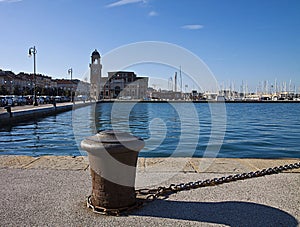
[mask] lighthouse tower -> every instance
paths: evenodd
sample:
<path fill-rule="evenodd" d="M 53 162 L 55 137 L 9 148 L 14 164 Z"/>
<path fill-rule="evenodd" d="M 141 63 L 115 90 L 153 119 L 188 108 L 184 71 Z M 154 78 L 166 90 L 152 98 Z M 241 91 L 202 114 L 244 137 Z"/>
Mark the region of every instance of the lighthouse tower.
<path fill-rule="evenodd" d="M 90 71 L 90 97 L 93 99 L 97 101 L 100 99 L 100 90 L 101 72 L 102 71 L 101 58 L 99 52 L 95 49 L 92 54 L 91 56 Z"/>

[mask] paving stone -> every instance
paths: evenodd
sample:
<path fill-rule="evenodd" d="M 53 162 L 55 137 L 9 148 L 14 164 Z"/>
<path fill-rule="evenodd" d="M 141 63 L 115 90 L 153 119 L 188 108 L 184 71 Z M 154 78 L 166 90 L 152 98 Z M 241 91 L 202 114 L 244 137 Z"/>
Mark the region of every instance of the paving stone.
<path fill-rule="evenodd" d="M 234 159 L 218 158 L 212 159 L 214 158 L 194 158 L 190 160 L 191 164 L 199 174 L 204 172 L 211 173 L 221 173 L 225 172 L 230 173 L 241 173 L 246 172 L 253 171 L 253 168 L 239 161 L 239 159 Z"/>
<path fill-rule="evenodd" d="M 87 157 L 81 156 L 74 157 L 68 156 L 41 156 L 40 158 L 25 167 L 27 169 L 47 169 L 68 170 L 86 170 L 88 167 L 88 162 Z"/>
<path fill-rule="evenodd" d="M 14 168 L 19 169 L 17 168 L 22 168 L 37 160 L 38 158 L 27 156 L 17 156 L 11 155 L 13 156 L 8 155 L 2 156 L 1 154 L 0 159 L 0 168 Z"/>
<path fill-rule="evenodd" d="M 138 158 L 137 165 L 137 170 L 143 172 L 145 171 L 145 158 Z"/>
<path fill-rule="evenodd" d="M 187 158 L 146 158 L 145 161 L 145 171 L 148 172 L 196 172 L 195 170 L 189 161 L 191 159 Z"/>

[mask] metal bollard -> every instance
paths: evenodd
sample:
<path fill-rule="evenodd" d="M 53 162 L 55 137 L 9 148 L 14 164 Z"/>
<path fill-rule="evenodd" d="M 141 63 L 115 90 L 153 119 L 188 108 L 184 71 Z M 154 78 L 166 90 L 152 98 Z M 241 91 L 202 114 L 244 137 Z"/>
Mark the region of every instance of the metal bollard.
<path fill-rule="evenodd" d="M 89 137 L 81 142 L 81 147 L 87 151 L 89 161 L 92 180 L 92 189 L 91 202 L 94 207 L 98 207 L 106 209 L 118 209 L 135 205 L 136 204 L 135 183 L 136 168 L 138 155 L 139 151 L 143 148 L 145 144 L 143 140 L 128 133 L 113 131 L 103 131 L 93 136 Z"/>

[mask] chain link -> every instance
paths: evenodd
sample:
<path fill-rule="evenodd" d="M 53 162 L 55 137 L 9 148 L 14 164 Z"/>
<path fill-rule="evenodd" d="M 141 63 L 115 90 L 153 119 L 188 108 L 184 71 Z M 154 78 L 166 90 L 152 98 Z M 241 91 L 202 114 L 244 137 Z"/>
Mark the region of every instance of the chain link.
<path fill-rule="evenodd" d="M 199 188 L 203 187 L 214 186 L 222 184 L 236 181 L 241 180 L 260 177 L 268 175 L 277 174 L 287 170 L 297 169 L 300 168 L 300 162 L 292 164 L 289 164 L 282 166 L 259 170 L 260 171 L 239 174 L 231 175 L 224 177 L 202 180 L 192 182 L 176 184 L 172 184 L 167 187 L 160 187 L 152 189 L 142 189 L 136 190 L 136 195 L 138 199 L 137 203 L 130 207 L 127 207 L 115 209 L 108 209 L 106 208 L 93 206 L 90 199 L 91 197 L 90 195 L 87 199 L 87 207 L 91 208 L 94 213 L 109 215 L 119 216 L 128 212 L 132 210 L 137 209 L 150 202 L 154 201 L 159 198 L 164 199 L 168 198 L 170 195 L 175 194 L 181 191 L 185 191 Z"/>

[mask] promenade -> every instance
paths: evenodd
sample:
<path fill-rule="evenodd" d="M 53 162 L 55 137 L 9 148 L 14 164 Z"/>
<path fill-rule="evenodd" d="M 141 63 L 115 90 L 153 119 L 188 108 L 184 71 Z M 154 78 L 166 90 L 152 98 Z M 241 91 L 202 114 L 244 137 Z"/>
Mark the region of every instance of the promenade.
<path fill-rule="evenodd" d="M 53 108 L 53 104 L 41 104 L 43 105 L 35 106 L 31 105 L 17 106 L 11 107 L 13 113 L 14 112 L 29 111 L 37 109 Z M 71 102 L 66 102 L 62 103 L 57 103 L 56 105 L 57 107 L 73 105 Z M 5 108 L 3 107 L 1 107 L 0 110 L 0 114 L 6 113 L 7 112 Z M 75 102 L 78 104 L 84 103 L 82 102 Z"/>
<path fill-rule="evenodd" d="M 71 110 L 74 108 L 78 108 L 93 104 L 94 102 L 83 102 L 79 101 L 73 104 L 72 102 L 57 103 L 55 107 L 53 104 L 45 104 L 37 106 L 29 105 L 21 106 L 17 106 L 11 107 L 11 114 L 7 112 L 7 110 L 3 107 L 0 108 L 0 124 L 1 126 L 10 124 L 15 123 L 23 122 L 29 120 L 36 119 L 34 118 L 42 117 L 67 111 Z"/>
<path fill-rule="evenodd" d="M 165 199 L 159 199 L 138 210 L 133 211 L 127 216 L 120 217 L 97 215 L 87 208 L 85 202 L 86 196 L 91 193 L 91 179 L 89 171 L 89 165 L 86 157 L 45 156 L 39 157 L 17 156 L 0 156 L 0 177 L 1 187 L 0 220 L 1 226 L 299 226 L 300 220 L 300 169 L 290 170 L 283 173 L 228 183 L 220 185 L 200 188 L 171 195 Z M 166 186 L 172 183 L 176 184 L 208 179 L 240 173 L 248 172 L 271 167 L 299 162 L 299 158 L 290 160 L 282 159 L 233 159 L 169 158 L 139 158 L 137 171 L 136 188 Z"/>

